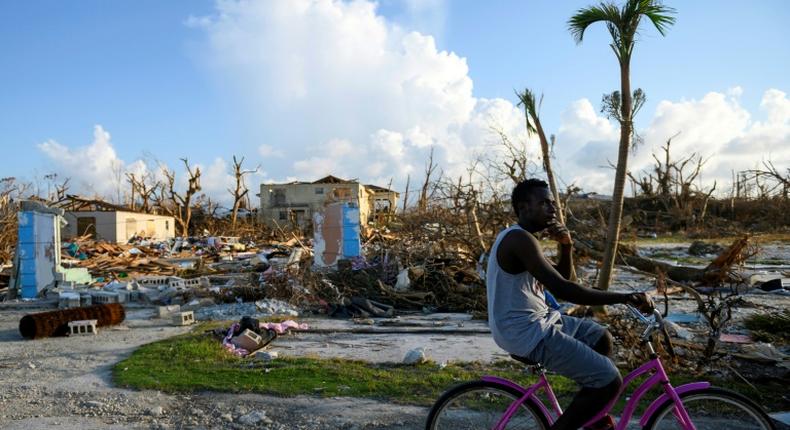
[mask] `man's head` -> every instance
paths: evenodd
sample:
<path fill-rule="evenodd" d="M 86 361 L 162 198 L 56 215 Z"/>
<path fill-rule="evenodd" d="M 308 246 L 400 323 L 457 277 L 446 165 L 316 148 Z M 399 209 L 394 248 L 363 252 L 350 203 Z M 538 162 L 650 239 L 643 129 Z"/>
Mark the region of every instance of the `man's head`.
<path fill-rule="evenodd" d="M 556 208 L 553 196 L 546 182 L 533 178 L 520 182 L 514 187 L 511 198 L 512 205 L 520 225 L 530 231 L 535 232 L 545 229 L 556 216 Z"/>

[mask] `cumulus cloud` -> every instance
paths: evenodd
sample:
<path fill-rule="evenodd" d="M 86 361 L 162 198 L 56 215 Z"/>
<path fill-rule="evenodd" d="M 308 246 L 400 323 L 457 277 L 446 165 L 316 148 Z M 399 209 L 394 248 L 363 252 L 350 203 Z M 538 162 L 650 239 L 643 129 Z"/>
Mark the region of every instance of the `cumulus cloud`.
<path fill-rule="evenodd" d="M 432 36 L 405 29 L 380 15 L 375 3 L 367 1 L 295 0 L 267 2 L 229 1 L 217 2 L 215 15 L 189 19 L 190 25 L 201 29 L 206 37 L 205 62 L 255 116 L 255 123 L 271 146 L 258 149 L 261 154 L 272 155 L 276 151 L 292 162 L 266 167 L 274 177 L 285 177 L 295 174 L 302 179 L 315 179 L 329 173 L 368 180 L 392 177 L 396 186 L 403 185 L 408 174 L 421 169 L 433 147 L 436 160 L 449 175 L 464 171 L 475 154 L 483 153 L 491 138 L 490 125 L 497 122 L 514 138 L 524 138 L 523 119 L 517 107 L 502 99 L 487 100 L 474 97 L 466 60 L 452 52 L 439 51 Z M 418 14 L 425 9 L 435 18 L 445 2 L 434 1 L 426 7 L 413 2 L 406 5 L 409 13 Z"/>
<path fill-rule="evenodd" d="M 232 206 L 233 200 L 232 196 L 227 189 L 235 189 L 235 177 L 230 173 L 232 169 L 228 162 L 223 159 L 218 157 L 213 160 L 210 164 L 206 165 L 196 164 L 201 170 L 201 183 L 202 192 L 211 197 L 213 201 L 218 202 L 219 204 L 227 207 Z M 186 188 L 187 182 L 186 174 L 182 177 L 183 187 Z M 251 184 L 247 184 L 249 188 Z"/>
<path fill-rule="evenodd" d="M 716 181 L 718 192 L 728 193 L 733 172 L 761 167 L 762 160 L 770 160 L 777 166 L 790 166 L 790 100 L 784 92 L 770 88 L 763 95 L 759 115 L 755 115 L 742 106 L 740 99 L 744 89 L 736 87 L 722 92 L 710 92 L 699 99 L 659 102 L 647 127 L 639 132 L 645 141 L 629 159 L 629 171 L 638 172 L 652 168 L 654 161 L 651 154 L 660 154 L 668 138 L 675 136 L 670 145 L 672 158 L 676 160 L 696 154 L 708 160 L 700 178 L 699 187 L 711 187 Z M 611 193 L 613 177 L 613 171 L 606 167 L 610 161 L 615 163 L 620 130 L 613 123 L 595 113 L 588 100 L 580 100 L 572 104 L 563 114 L 558 138 L 557 153 L 565 154 L 558 164 L 561 176 L 568 181 L 581 185 L 587 190 Z M 754 120 L 758 116 L 763 120 Z"/>
<path fill-rule="evenodd" d="M 110 141 L 112 136 L 100 125 L 94 125 L 93 140 L 90 144 L 72 149 L 51 139 L 38 145 L 38 149 L 56 166 L 58 171 L 62 176 L 71 178 L 72 183 L 79 192 L 95 193 L 101 196 L 117 196 L 118 184 L 125 180 L 125 172 L 140 173 L 145 172 L 145 164 L 138 160 L 128 165 L 118 157 Z"/>
<path fill-rule="evenodd" d="M 134 174 L 138 179 L 150 173 L 155 181 L 162 181 L 166 180 L 159 166 L 151 166 L 142 159 L 127 162 L 119 158 L 112 144 L 110 133 L 100 125 L 94 125 L 93 142 L 87 145 L 71 148 L 51 139 L 38 145 L 38 149 L 46 156 L 60 176 L 71 179 L 71 192 L 104 198 L 117 203 L 122 202 L 127 198 L 128 188 L 126 174 Z M 201 190 L 215 201 L 225 205 L 232 204 L 232 198 L 226 189 L 235 187 L 235 179 L 227 162 L 221 158 L 217 158 L 209 164 L 193 164 L 201 170 Z M 187 187 L 187 175 L 183 173 L 183 165 L 179 163 L 175 167 L 177 185 L 176 189 L 180 191 Z"/>
<path fill-rule="evenodd" d="M 258 153 L 263 159 L 276 158 L 281 158 L 285 156 L 284 151 L 274 148 L 272 145 L 264 144 L 258 147 Z"/>

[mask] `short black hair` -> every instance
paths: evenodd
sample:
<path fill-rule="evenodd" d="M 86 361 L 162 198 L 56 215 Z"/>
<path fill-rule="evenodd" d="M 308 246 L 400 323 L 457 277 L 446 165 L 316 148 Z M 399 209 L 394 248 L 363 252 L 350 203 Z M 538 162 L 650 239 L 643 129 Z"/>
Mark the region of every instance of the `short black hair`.
<path fill-rule="evenodd" d="M 512 207 L 517 217 L 518 214 L 517 203 L 527 201 L 528 196 L 534 193 L 535 190 L 540 189 L 547 189 L 548 185 L 545 181 L 535 178 L 531 178 L 520 182 L 515 186 L 512 192 L 511 199 Z"/>

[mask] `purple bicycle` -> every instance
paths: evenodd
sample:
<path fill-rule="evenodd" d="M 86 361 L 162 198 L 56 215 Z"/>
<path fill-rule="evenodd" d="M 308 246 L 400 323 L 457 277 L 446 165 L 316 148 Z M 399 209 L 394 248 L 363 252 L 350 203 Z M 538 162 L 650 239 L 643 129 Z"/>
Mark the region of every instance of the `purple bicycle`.
<path fill-rule="evenodd" d="M 647 317 L 629 305 L 630 311 L 647 326 L 641 336 L 642 342 L 650 351 L 650 360 L 624 378 L 623 387 L 617 397 L 613 400 L 587 424 L 596 422 L 609 412 L 630 382 L 641 376 L 648 376 L 629 397 L 615 429 L 622 430 L 627 428 L 695 430 L 706 430 L 775 429 L 771 418 L 756 404 L 740 394 L 712 386 L 707 382 L 695 382 L 673 387 L 652 344 L 652 336 L 657 331 L 661 332 L 671 351 L 671 343 L 659 311 L 654 311 L 652 317 Z M 494 376 L 484 376 L 478 380 L 463 383 L 448 390 L 434 404 L 427 419 L 426 430 L 449 429 L 455 430 L 470 429 L 537 429 L 546 430 L 562 414 L 562 410 L 540 363 L 534 363 L 521 357 L 512 357 L 523 362 L 539 376 L 538 382 L 532 386 L 524 387 L 510 380 Z M 637 424 L 631 421 L 637 406 L 646 392 L 657 385 L 664 392 L 646 408 Z M 540 391 L 544 391 L 549 407 L 536 396 Z"/>

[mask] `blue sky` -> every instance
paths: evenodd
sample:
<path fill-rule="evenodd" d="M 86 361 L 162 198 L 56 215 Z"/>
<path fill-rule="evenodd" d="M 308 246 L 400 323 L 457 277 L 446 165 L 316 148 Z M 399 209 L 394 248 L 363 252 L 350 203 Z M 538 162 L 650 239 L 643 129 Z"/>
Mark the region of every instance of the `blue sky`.
<path fill-rule="evenodd" d="M 566 29 L 566 18 L 589 1 L 381 1 L 371 15 L 345 3 L 304 1 L 243 3 L 203 1 L 7 1 L 0 3 L 0 39 L 2 96 L 0 100 L 0 145 L 4 150 L 0 175 L 28 179 L 54 171 L 76 178 L 74 187 L 107 193 L 100 174 L 107 164 L 79 161 L 88 154 L 118 158 L 130 170 L 140 158 L 156 158 L 174 167 L 184 155 L 210 170 L 208 192 L 223 190 L 222 168 L 235 153 L 262 167 L 252 184 L 267 180 L 310 179 L 329 173 L 375 181 L 405 182 L 405 174 L 419 174 L 427 145 L 422 138 L 440 145 L 448 174 L 460 171 L 484 136 L 486 125 L 469 118 L 500 114 L 504 130 L 518 134 L 517 111 L 505 105 L 487 106 L 482 99 L 515 102 L 514 88 L 529 87 L 546 95 L 541 113 L 546 130 L 559 134 L 556 156 L 564 179 L 606 191 L 608 173 L 584 161 L 586 152 L 609 147 L 615 130 L 583 109 L 585 99 L 597 114 L 602 93 L 618 88 L 619 74 L 604 26 L 590 28 L 582 45 L 576 45 Z M 716 135 L 711 144 L 735 159 L 753 138 L 771 142 L 749 154 L 756 161 L 767 156 L 781 163 L 790 158 L 781 148 L 788 146 L 787 92 L 790 88 L 790 4 L 784 1 L 706 1 L 666 2 L 678 10 L 677 21 L 665 38 L 645 24 L 632 63 L 632 83 L 648 92 L 648 102 L 636 120 L 650 146 L 681 129 L 684 135 Z M 93 153 L 97 124 L 112 137 Z M 286 65 L 292 62 L 306 66 L 301 79 L 294 78 Z M 354 47 L 345 57 L 332 52 L 351 39 Z M 408 90 L 397 96 L 378 89 L 396 84 Z M 689 150 L 708 145 L 703 139 L 679 144 Z M 682 121 L 722 109 L 714 119 Z M 719 134 L 716 118 L 727 123 L 729 133 Z M 578 129 L 582 117 L 589 119 L 591 130 Z M 414 42 L 419 49 L 400 51 L 404 43 Z M 409 42 L 409 31 L 418 31 L 423 38 Z M 48 141 L 62 145 L 48 151 L 41 145 Z M 382 49 L 390 53 L 381 63 L 375 58 Z M 667 101 L 663 117 L 656 113 L 661 101 Z M 382 32 L 368 41 L 366 35 L 372 29 Z M 399 105 L 391 118 L 387 105 Z M 688 130 L 700 123 L 712 129 Z M 379 149 L 392 157 L 377 156 Z M 430 38 L 438 50 L 430 51 Z"/>

